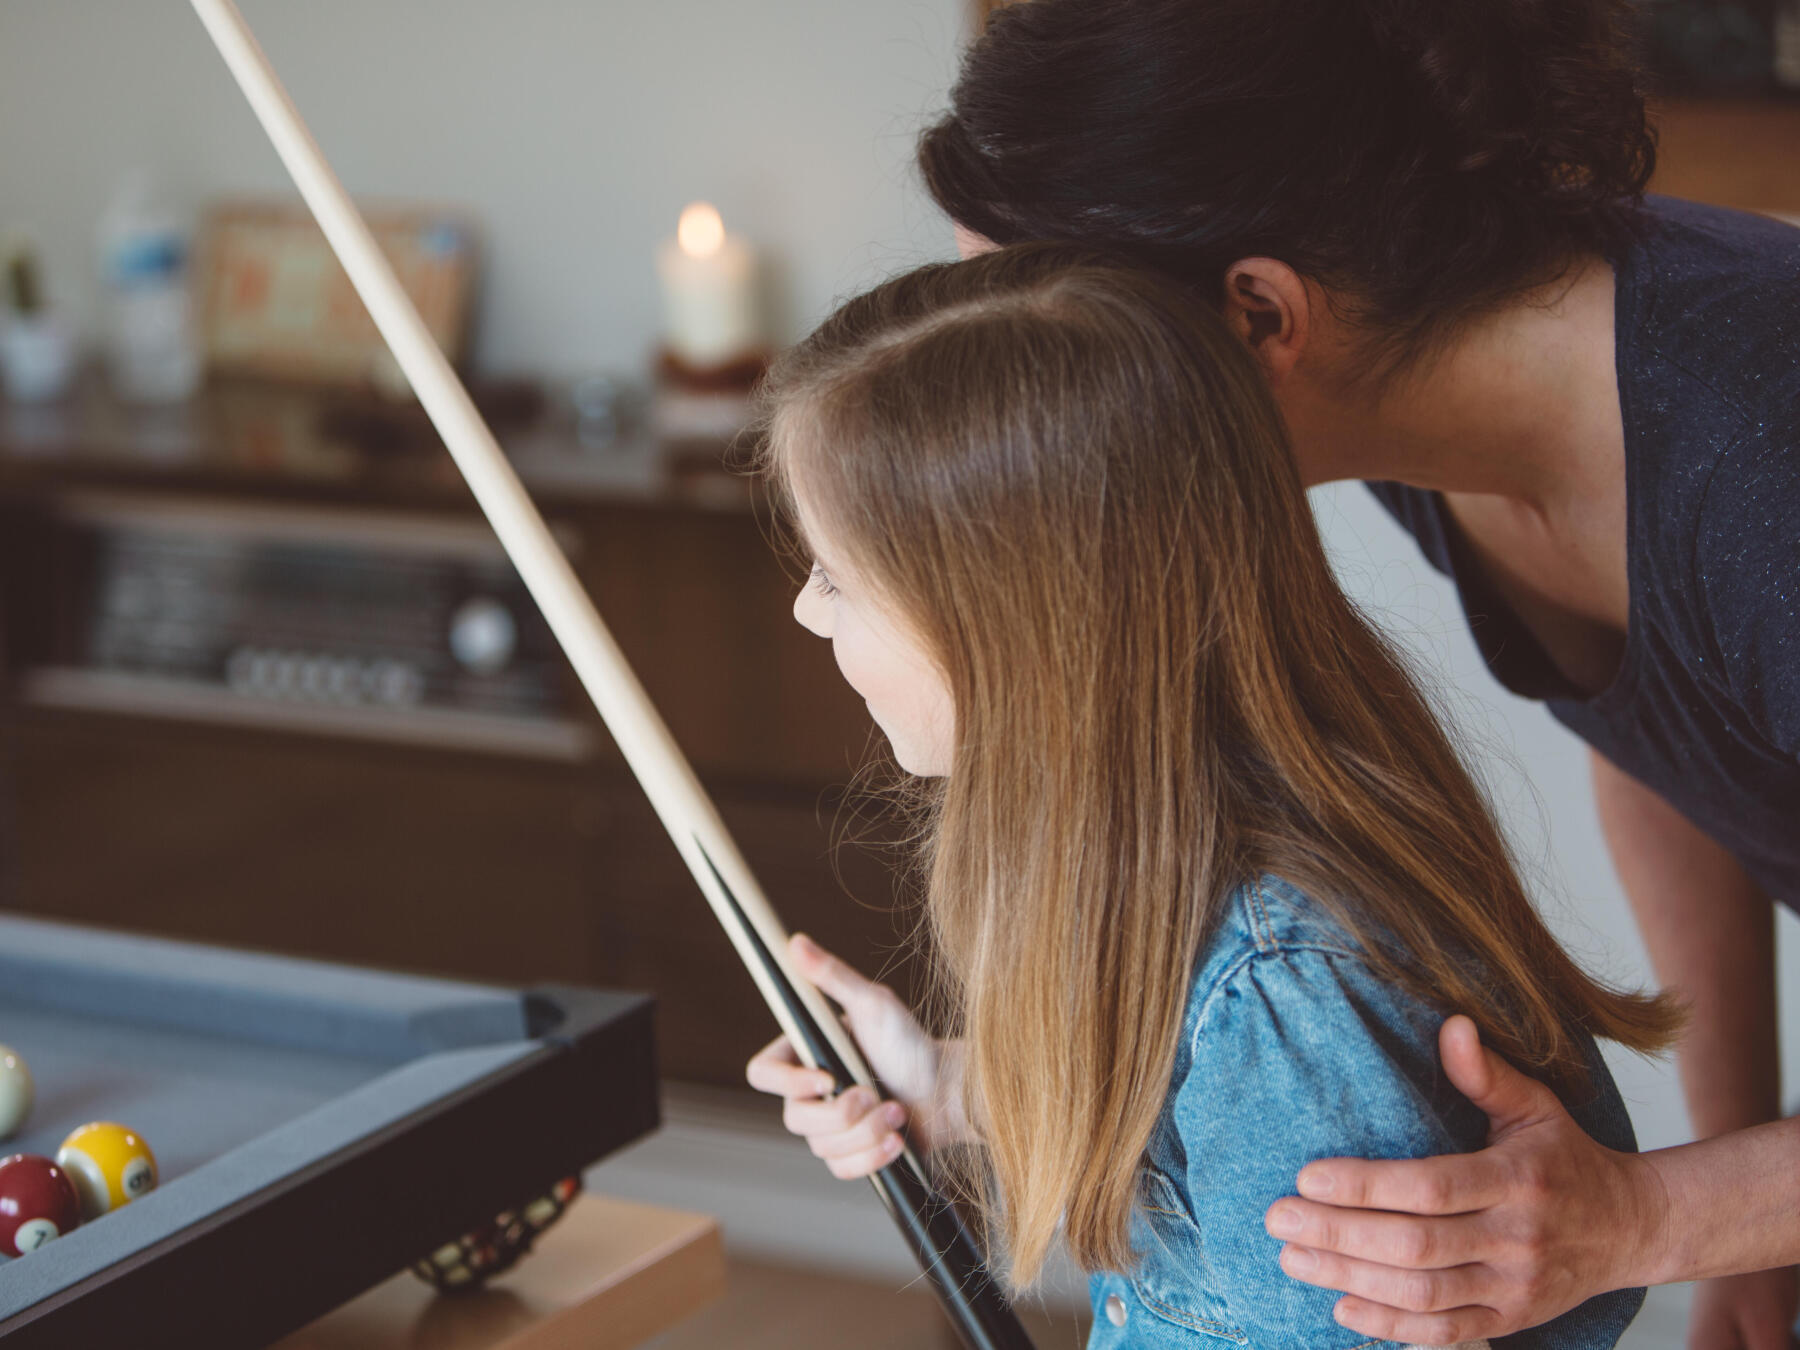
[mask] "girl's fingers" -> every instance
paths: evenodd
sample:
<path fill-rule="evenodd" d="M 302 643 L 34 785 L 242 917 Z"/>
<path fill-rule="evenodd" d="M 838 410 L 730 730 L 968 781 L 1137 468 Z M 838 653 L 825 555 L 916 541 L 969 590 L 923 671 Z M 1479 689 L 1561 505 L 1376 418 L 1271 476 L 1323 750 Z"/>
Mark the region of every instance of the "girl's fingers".
<path fill-rule="evenodd" d="M 899 1157 L 902 1150 L 902 1142 L 899 1135 L 891 1134 L 875 1147 L 846 1157 L 824 1159 L 828 1168 L 837 1178 L 847 1180 L 868 1176 L 892 1163 Z"/>
<path fill-rule="evenodd" d="M 789 954 L 806 978 L 846 1009 L 852 1012 L 866 1005 L 881 988 L 835 956 L 826 951 L 804 934 L 795 933 L 789 939 Z"/>
<path fill-rule="evenodd" d="M 746 1076 L 750 1085 L 760 1091 L 792 1099 L 822 1097 L 834 1090 L 836 1084 L 829 1074 L 800 1065 L 792 1047 L 785 1037 L 778 1037 L 754 1056 L 747 1065 Z"/>
<path fill-rule="evenodd" d="M 885 1146 L 889 1137 L 897 1135 L 899 1126 L 904 1120 L 904 1112 L 890 1104 L 868 1112 L 849 1129 L 807 1136 L 809 1147 L 816 1156 L 826 1159 L 851 1157 Z"/>
<path fill-rule="evenodd" d="M 820 1135 L 838 1134 L 855 1127 L 871 1114 L 879 1114 L 874 1110 L 880 1103 L 871 1089 L 859 1085 L 829 1100 L 788 1099 L 783 1108 L 783 1123 L 791 1132 L 810 1138 Z"/>

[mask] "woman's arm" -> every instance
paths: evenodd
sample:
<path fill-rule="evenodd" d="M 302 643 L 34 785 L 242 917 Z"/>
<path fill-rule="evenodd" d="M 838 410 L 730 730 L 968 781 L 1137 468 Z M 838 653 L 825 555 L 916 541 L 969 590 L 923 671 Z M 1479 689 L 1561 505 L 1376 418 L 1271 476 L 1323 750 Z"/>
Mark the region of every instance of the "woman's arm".
<path fill-rule="evenodd" d="M 1677 1059 L 1694 1133 L 1702 1140 L 1775 1120 L 1780 1117 L 1774 914 L 1772 901 L 1745 873 L 1737 860 L 1652 791 L 1596 753 L 1590 754 L 1593 785 L 1603 832 L 1660 982 L 1686 1000 L 1690 1015 Z"/>
<path fill-rule="evenodd" d="M 1365 1334 L 1441 1344 L 1467 1334 L 1500 1335 L 1538 1324 L 1580 1296 L 1627 1285 L 1695 1279 L 1800 1264 L 1800 1121 L 1770 1123 L 1776 1112 L 1771 904 L 1725 852 L 1648 790 L 1598 759 L 1593 769 L 1603 825 L 1660 973 L 1692 1001 L 1695 1022 L 1682 1064 L 1698 1132 L 1718 1137 L 1634 1158 L 1603 1149 L 1577 1129 L 1552 1094 L 1478 1049 L 1472 1035 L 1446 1034 L 1444 1064 L 1459 1088 L 1489 1114 L 1493 1130 L 1488 1150 L 1410 1165 L 1335 1159 L 1311 1165 L 1300 1175 L 1301 1200 L 1286 1199 L 1270 1209 L 1270 1230 L 1317 1259 L 1300 1278 L 1347 1292 L 1339 1316 Z M 1780 1320 L 1764 1297 L 1765 1321 Z"/>
<path fill-rule="evenodd" d="M 1660 981 L 1686 998 L 1691 1017 L 1677 1060 L 1695 1137 L 1707 1141 L 1780 1119 L 1780 1076 L 1773 903 L 1733 857 L 1652 791 L 1596 753 L 1591 755 L 1593 785 L 1605 837 Z M 1758 1239 L 1758 1223 L 1742 1224 L 1745 1213 L 1736 1203 L 1722 1209 L 1715 1196 L 1731 1188 L 1731 1172 L 1704 1153 L 1669 1152 L 1662 1160 L 1665 1185 L 1674 1193 L 1699 1191 L 1697 1200 L 1676 1200 L 1674 1213 L 1713 1217 L 1675 1225 L 1670 1261 L 1682 1279 L 1721 1273 L 1695 1290 L 1689 1343 L 1701 1350 L 1793 1350 L 1792 1331 L 1800 1293 L 1792 1265 L 1735 1274 L 1770 1258 L 1754 1248 L 1731 1255 L 1732 1235 Z M 1794 1178 L 1800 1159 L 1800 1122 L 1766 1138 L 1767 1172 L 1756 1163 L 1747 1143 L 1737 1168 Z M 1800 1210 L 1791 1194 L 1785 1200 L 1791 1233 L 1800 1232 Z"/>

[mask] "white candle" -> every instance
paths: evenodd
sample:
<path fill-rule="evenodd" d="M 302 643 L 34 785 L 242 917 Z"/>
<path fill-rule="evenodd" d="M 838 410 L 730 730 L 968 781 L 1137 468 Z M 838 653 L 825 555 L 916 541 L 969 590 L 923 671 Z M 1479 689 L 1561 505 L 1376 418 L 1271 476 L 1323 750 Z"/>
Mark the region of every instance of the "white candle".
<path fill-rule="evenodd" d="M 693 203 L 682 212 L 676 238 L 660 244 L 657 262 L 664 295 L 666 319 L 665 341 L 673 354 L 686 365 L 701 369 L 722 366 L 756 351 L 764 342 L 756 294 L 756 258 L 746 241 L 726 233 L 718 211 L 707 203 Z"/>

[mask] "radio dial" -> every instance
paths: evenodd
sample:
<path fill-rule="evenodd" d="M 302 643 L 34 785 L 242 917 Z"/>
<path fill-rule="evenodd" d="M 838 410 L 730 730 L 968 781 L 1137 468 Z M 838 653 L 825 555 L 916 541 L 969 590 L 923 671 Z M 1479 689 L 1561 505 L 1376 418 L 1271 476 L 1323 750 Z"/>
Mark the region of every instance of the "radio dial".
<path fill-rule="evenodd" d="M 391 660 L 381 660 L 374 663 L 370 670 L 373 696 L 377 702 L 391 706 L 401 707 L 414 706 L 422 702 L 425 692 L 424 678 L 417 668 L 406 662 Z"/>
<path fill-rule="evenodd" d="M 485 676 L 498 674 L 510 661 L 517 647 L 517 627 L 510 610 L 499 601 L 487 596 L 476 596 L 464 602 L 452 616 L 449 631 L 449 645 L 457 661 L 472 673 Z"/>

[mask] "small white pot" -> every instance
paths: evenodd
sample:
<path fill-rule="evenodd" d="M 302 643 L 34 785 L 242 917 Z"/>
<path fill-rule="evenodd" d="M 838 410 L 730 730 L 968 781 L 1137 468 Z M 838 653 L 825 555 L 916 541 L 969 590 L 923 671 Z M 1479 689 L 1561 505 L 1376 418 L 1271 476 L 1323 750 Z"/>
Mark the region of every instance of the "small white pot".
<path fill-rule="evenodd" d="M 53 401 L 67 392 L 75 375 L 77 350 L 71 330 L 58 314 L 47 313 L 28 316 L 13 315 L 0 324 L 0 372 L 7 396 L 17 403 Z"/>

